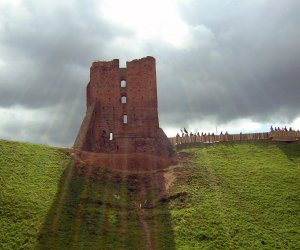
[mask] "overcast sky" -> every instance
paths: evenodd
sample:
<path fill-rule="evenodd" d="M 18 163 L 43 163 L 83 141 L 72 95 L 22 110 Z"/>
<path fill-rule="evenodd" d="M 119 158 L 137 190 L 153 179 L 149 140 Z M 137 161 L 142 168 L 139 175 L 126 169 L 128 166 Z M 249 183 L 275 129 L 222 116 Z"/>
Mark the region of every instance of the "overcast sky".
<path fill-rule="evenodd" d="M 64 146 L 72 146 L 85 113 L 85 89 L 89 79 L 89 68 L 93 61 L 119 58 L 122 66 L 128 61 L 150 55 L 156 57 L 160 125 L 169 136 L 176 134 L 182 126 L 191 131 L 215 132 L 216 128 L 220 131 L 239 132 L 267 131 L 271 125 L 280 126 L 292 126 L 296 129 L 300 129 L 300 0 L 150 0 L 77 0 L 71 1 L 51 0 L 0 0 L 0 138 L 13 140 Z"/>

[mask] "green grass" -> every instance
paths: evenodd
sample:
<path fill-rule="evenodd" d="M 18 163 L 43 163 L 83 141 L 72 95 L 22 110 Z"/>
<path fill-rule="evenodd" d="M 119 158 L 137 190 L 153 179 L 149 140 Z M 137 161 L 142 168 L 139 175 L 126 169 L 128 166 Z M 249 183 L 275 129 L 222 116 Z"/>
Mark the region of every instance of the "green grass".
<path fill-rule="evenodd" d="M 191 159 L 177 167 L 178 179 L 171 192 L 185 191 L 189 193 L 184 203 L 178 200 L 171 203 L 170 208 L 175 236 L 176 248 L 181 249 L 300 249 L 300 147 L 299 143 L 294 144 L 261 142 L 253 143 L 229 143 L 209 145 L 205 147 L 191 148 L 182 151 L 192 153 Z"/>
<path fill-rule="evenodd" d="M 86 172 L 85 167 L 71 166 L 65 172 L 60 184 L 60 188 L 56 198 L 45 222 L 43 228 L 40 232 L 38 249 L 143 249 L 147 243 L 145 232 L 140 222 L 138 205 L 146 200 L 151 200 L 157 193 L 156 183 L 144 183 L 150 177 L 146 175 L 127 175 L 112 173 L 111 171 L 98 168 L 91 169 Z M 145 219 L 150 226 L 151 235 L 155 235 L 154 243 L 156 244 L 158 249 L 170 249 L 163 246 L 168 238 L 162 238 L 163 234 L 171 235 L 170 231 L 171 229 L 168 216 L 168 211 L 163 204 L 162 204 L 145 213 Z M 145 195 L 141 195 L 140 191 L 144 189 Z M 170 242 L 168 246 L 172 246 Z"/>
<path fill-rule="evenodd" d="M 1 187 L 0 200 L 0 249 L 144 249 L 147 242 L 145 230 L 141 224 L 139 205 L 148 203 L 158 195 L 159 188 L 155 178 L 148 174 L 138 175 L 134 174 L 126 175 L 99 168 L 89 168 L 85 166 L 71 164 L 71 159 L 68 154 L 59 149 L 37 145 L 12 142 L 0 141 L 1 166 L 0 173 L 0 183 Z M 174 249 L 172 231 L 167 204 L 159 204 L 157 206 L 144 212 L 144 219 L 149 226 L 149 231 L 152 238 L 151 242 L 156 249 Z"/>
<path fill-rule="evenodd" d="M 5 141 L 0 141 L 0 249 L 32 249 L 37 243 L 37 236 L 48 212 L 51 207 L 57 191 L 59 181 L 64 170 L 70 162 L 70 158 L 61 150 L 45 146 Z"/>
<path fill-rule="evenodd" d="M 130 196 L 126 194 L 125 183 L 121 176 L 116 177 L 109 171 L 98 169 L 90 177 L 86 176 L 75 168 L 71 167 L 67 172 L 62 180 L 60 190 L 49 214 L 40 236 L 39 245 L 39 249 L 66 249 L 70 248 L 79 249 L 95 249 L 101 246 L 105 249 L 111 249 L 118 248 L 118 244 L 127 246 L 129 248 L 133 249 L 133 244 L 139 245 L 143 243 L 142 232 L 139 227 L 139 222 L 134 208 L 131 203 L 126 200 Z M 122 233 L 128 231 L 127 238 L 124 238 Z M 128 222 L 127 217 L 132 219 Z M 127 223 L 122 223 L 126 220 Z M 118 237 L 119 241 L 115 238 Z"/>
<path fill-rule="evenodd" d="M 143 218 L 148 227 L 153 249 L 299 249 L 300 236 L 300 144 L 262 142 L 252 143 L 223 143 L 182 149 L 182 152 L 189 153 L 189 159 L 181 160 L 173 171 L 178 177 L 169 191 L 169 195 L 177 198 L 162 201 L 153 208 L 144 209 Z M 0 249 L 144 249 L 147 242 L 145 227 L 141 223 L 141 212 L 138 208 L 139 204 L 149 204 L 158 195 L 160 188 L 158 177 L 147 174 L 138 175 L 134 174 L 126 175 L 99 168 L 88 168 L 78 165 L 74 166 L 69 155 L 61 149 L 25 143 L 0 141 Z M 177 196 L 178 192 L 186 194 Z"/>

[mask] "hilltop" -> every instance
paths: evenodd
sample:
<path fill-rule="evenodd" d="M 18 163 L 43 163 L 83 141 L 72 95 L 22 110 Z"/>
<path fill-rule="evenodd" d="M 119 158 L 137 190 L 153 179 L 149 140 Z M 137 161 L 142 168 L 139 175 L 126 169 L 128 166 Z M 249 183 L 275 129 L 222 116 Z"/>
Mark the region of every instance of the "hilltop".
<path fill-rule="evenodd" d="M 178 164 L 164 169 L 133 173 L 100 167 L 91 167 L 73 162 L 73 158 L 67 150 L 63 149 L 17 142 L 0 141 L 0 249 L 64 249 L 68 248 L 79 249 L 235 249 L 239 248 L 250 249 L 276 248 L 281 249 L 296 249 L 300 247 L 299 227 L 300 215 L 300 146 L 299 142 L 291 143 L 258 142 L 224 143 L 194 146 L 178 150 L 177 157 Z"/>

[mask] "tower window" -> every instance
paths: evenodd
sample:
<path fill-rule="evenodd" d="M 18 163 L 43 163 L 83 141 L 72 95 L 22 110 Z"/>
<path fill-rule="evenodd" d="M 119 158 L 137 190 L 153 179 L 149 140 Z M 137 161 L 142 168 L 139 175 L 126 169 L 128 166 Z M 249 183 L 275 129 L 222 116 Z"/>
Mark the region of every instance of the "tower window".
<path fill-rule="evenodd" d="M 127 124 L 128 122 L 128 116 L 127 115 L 123 115 L 123 124 Z"/>
<path fill-rule="evenodd" d="M 121 98 L 121 102 L 122 104 L 126 104 L 127 102 L 127 97 L 126 96 L 122 96 Z"/>
<path fill-rule="evenodd" d="M 121 89 L 122 88 L 125 88 L 126 86 L 126 81 L 124 80 L 122 80 L 120 84 Z"/>
<path fill-rule="evenodd" d="M 111 142 L 113 139 L 113 133 L 111 131 L 109 135 L 110 136 L 109 139 Z"/>

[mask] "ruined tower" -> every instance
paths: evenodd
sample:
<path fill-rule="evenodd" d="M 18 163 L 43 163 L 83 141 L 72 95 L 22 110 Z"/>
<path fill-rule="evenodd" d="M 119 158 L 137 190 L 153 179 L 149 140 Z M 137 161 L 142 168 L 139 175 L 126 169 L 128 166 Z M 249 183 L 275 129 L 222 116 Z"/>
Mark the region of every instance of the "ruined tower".
<path fill-rule="evenodd" d="M 87 111 L 74 145 L 75 148 L 87 151 L 97 152 L 118 153 L 147 153 L 164 156 L 169 156 L 172 151 L 172 147 L 165 133 L 159 127 L 157 103 L 156 68 L 154 57 L 146 57 L 141 59 L 132 61 L 126 63 L 126 68 L 120 68 L 118 59 L 106 62 L 102 61 L 94 62 L 90 69 L 90 81 L 87 87 Z"/>

